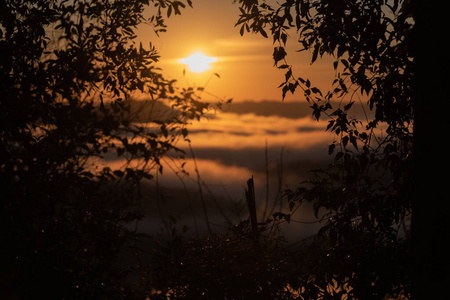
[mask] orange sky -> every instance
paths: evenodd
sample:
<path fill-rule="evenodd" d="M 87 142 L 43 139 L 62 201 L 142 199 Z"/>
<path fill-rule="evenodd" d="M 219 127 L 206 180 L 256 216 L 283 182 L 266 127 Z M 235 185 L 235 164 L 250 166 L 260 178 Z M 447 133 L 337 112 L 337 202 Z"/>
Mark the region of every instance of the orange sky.
<path fill-rule="evenodd" d="M 238 27 L 234 26 L 239 17 L 239 6 L 231 0 L 192 0 L 193 8 L 187 7 L 178 15 L 172 15 L 167 21 L 167 31 L 158 37 L 149 25 L 141 25 L 137 32 L 137 43 L 141 42 L 144 46 L 151 42 L 158 50 L 161 58 L 157 65 L 167 79 L 177 79 L 179 87 L 200 86 L 207 90 L 201 96 L 204 101 L 233 98 L 233 103 L 219 111 L 208 111 L 207 117 L 188 125 L 190 145 L 181 139 L 177 146 L 186 151 L 185 159 L 179 160 L 163 157 L 164 174 L 157 176 L 158 186 L 167 201 L 161 209 L 172 215 L 178 213 L 187 221 L 191 203 L 198 210 L 201 206 L 196 174 L 197 170 L 205 187 L 203 191 L 212 222 L 219 224 L 223 223 L 218 207 L 234 209 L 236 201 L 243 199 L 243 188 L 248 178 L 254 177 L 258 213 L 261 218 L 267 195 L 270 194 L 269 202 L 276 198 L 277 191 L 288 187 L 295 188 L 299 182 L 307 179 L 309 170 L 329 165 L 328 145 L 337 137 L 326 130 L 327 122 L 325 117 L 318 122 L 312 118 L 309 104 L 302 102 L 304 96 L 300 89 L 295 95 L 288 94 L 283 104 L 281 89 L 277 87 L 285 80 L 284 71 L 274 67 L 272 39 L 250 34 L 240 36 Z M 293 75 L 309 80 L 325 94 L 330 90 L 335 75 L 332 65 L 334 59 L 329 57 L 320 58 L 310 66 L 311 54 L 305 51 L 298 53 L 299 46 L 293 30 L 287 44 L 288 62 L 294 66 Z M 200 52 L 211 57 L 217 57 L 217 62 L 211 63 L 212 69 L 201 73 L 194 73 L 178 61 L 189 56 L 195 52 Z M 310 211 L 300 209 L 292 219 L 310 221 L 312 217 Z M 364 120 L 364 112 L 355 105 L 352 113 Z M 152 8 L 148 8 L 147 15 L 152 16 Z M 355 94 L 355 100 L 364 100 Z M 191 149 L 195 152 L 195 161 L 192 156 Z M 179 208 L 180 212 L 173 212 L 174 208 Z M 220 74 L 220 78 L 215 77 L 214 73 Z M 187 188 L 191 193 L 182 192 Z M 311 230 L 303 226 L 301 230 Z M 267 182 L 270 187 L 267 193 Z"/>
<path fill-rule="evenodd" d="M 193 8 L 188 7 L 181 11 L 181 15 L 172 15 L 167 21 L 167 31 L 158 37 L 148 25 L 140 26 L 137 40 L 147 46 L 150 41 L 160 51 L 161 59 L 158 64 L 167 78 L 178 80 L 180 86 L 204 86 L 207 82 L 206 92 L 202 94 L 203 100 L 215 100 L 210 95 L 225 99 L 233 98 L 233 102 L 272 100 L 282 105 L 282 91 L 278 87 L 284 80 L 284 70 L 277 70 L 272 59 L 273 47 L 272 39 L 248 33 L 241 37 L 239 33 L 239 27 L 234 26 L 239 17 L 239 5 L 230 0 L 193 0 Z M 227 178 L 239 178 L 239 182 L 255 173 L 255 169 L 264 164 L 265 143 L 271 148 L 271 155 L 279 155 L 284 148 L 285 164 L 299 160 L 311 160 L 319 152 L 326 151 L 326 146 L 333 138 L 329 132 L 324 132 L 326 124 L 317 122 L 311 118 L 311 113 L 306 106 L 298 111 L 298 118 L 290 119 L 276 112 L 271 116 L 261 116 L 252 111 L 239 114 L 223 111 L 208 119 L 189 125 L 191 145 L 198 152 L 197 159 L 201 173 L 222 174 L 229 166 L 245 168 L 235 171 L 242 176 L 207 176 L 215 184 L 226 184 Z M 304 52 L 299 53 L 294 31 L 288 42 L 288 62 L 294 65 L 294 75 L 310 79 L 312 83 L 327 92 L 334 78 L 331 58 L 316 61 L 314 65 L 310 65 L 310 53 Z M 211 64 L 212 69 L 201 73 L 193 73 L 178 60 L 186 57 L 199 50 L 208 56 L 217 57 L 218 61 Z M 231 161 L 227 161 L 218 154 L 224 152 L 242 151 Z M 305 99 L 300 90 L 295 96 L 288 94 L 285 101 L 291 102 Z M 249 158 L 242 153 L 249 150 L 256 152 L 252 156 L 252 166 L 249 166 Z M 148 16 L 152 14 L 152 9 L 148 8 Z M 212 74 L 219 73 L 220 79 Z M 183 69 L 187 71 L 183 77 Z M 181 148 L 187 148 L 182 143 Z M 218 166 L 223 168 L 218 172 Z"/>
<path fill-rule="evenodd" d="M 239 16 L 239 6 L 231 0 L 193 0 L 193 8 L 187 7 L 183 10 L 181 15 L 173 15 L 167 20 L 168 30 L 158 37 L 152 32 L 152 28 L 146 25 L 140 27 L 138 33 L 138 41 L 142 41 L 143 45 L 147 45 L 150 41 L 160 50 L 161 60 L 158 66 L 163 69 L 165 76 L 179 80 L 181 86 L 193 85 L 198 86 L 204 86 L 207 82 L 206 91 L 218 97 L 227 99 L 232 97 L 234 101 L 249 100 L 281 100 L 281 90 L 277 88 L 284 79 L 284 72 L 275 68 L 272 61 L 273 46 L 271 37 L 267 39 L 251 34 L 247 34 L 241 37 L 239 33 L 239 28 L 234 26 Z M 297 53 L 298 46 L 295 42 L 295 37 L 291 35 L 291 40 L 288 44 L 288 61 L 295 65 L 294 74 L 311 80 L 313 84 L 327 89 L 332 81 L 331 58 L 310 66 L 310 58 L 309 53 Z M 209 56 L 218 57 L 218 61 L 212 64 L 213 68 L 200 74 L 192 73 L 187 69 L 184 77 L 183 70 L 186 66 L 178 62 L 178 59 L 186 57 L 196 51 L 200 51 Z M 302 100 L 304 96 L 300 93 L 294 96 L 288 95 L 286 100 Z M 220 74 L 220 79 L 211 75 L 214 73 Z M 149 16 L 152 9 L 148 9 Z"/>
<path fill-rule="evenodd" d="M 147 46 L 150 41 L 160 51 L 161 59 L 158 65 L 167 79 L 177 79 L 180 87 L 201 86 L 207 90 L 201 95 L 204 101 L 214 100 L 213 95 L 223 99 L 233 98 L 233 103 L 255 105 L 254 101 L 258 101 L 257 106 L 240 112 L 232 111 L 209 112 L 210 117 L 189 125 L 189 135 L 196 159 L 194 163 L 187 143 L 181 141 L 178 146 L 186 150 L 185 170 L 191 175 L 180 172 L 178 164 L 164 160 L 164 174 L 158 179 L 168 199 L 178 199 L 174 192 L 186 185 L 196 192 L 195 173 L 198 168 L 201 177 L 215 196 L 236 200 L 242 199 L 244 183 L 254 175 L 258 210 L 262 209 L 266 191 L 266 157 L 270 176 L 270 192 L 272 199 L 277 191 L 278 178 L 282 177 L 283 187 L 293 187 L 304 179 L 302 174 L 322 163 L 327 156 L 327 145 L 333 141 L 333 135 L 325 131 L 326 123 L 313 120 L 307 104 L 294 103 L 289 108 L 299 113 L 295 117 L 285 115 L 277 104 L 286 108 L 288 104 L 282 102 L 282 91 L 278 87 L 284 80 L 284 71 L 275 69 L 272 57 L 273 49 L 272 39 L 250 34 L 240 36 L 238 27 L 234 26 L 239 17 L 239 6 L 231 0 L 192 0 L 193 8 L 186 7 L 180 15 L 172 15 L 167 21 L 167 32 L 156 36 L 150 26 L 142 25 L 137 33 L 137 41 Z M 331 58 L 318 60 L 314 65 L 310 65 L 310 53 L 304 52 L 299 53 L 294 31 L 288 41 L 288 62 L 294 65 L 294 75 L 310 79 L 311 83 L 325 92 L 329 90 L 334 77 Z M 211 64 L 212 68 L 202 73 L 194 73 L 177 61 L 197 51 L 219 59 Z M 288 94 L 285 101 L 292 102 L 305 99 L 300 90 L 296 95 Z M 177 206 L 168 200 L 167 211 Z M 180 204 L 184 211 L 188 211 L 187 202 Z M 279 170 L 282 163 L 284 172 L 281 177 Z M 184 184 L 180 183 L 179 176 L 183 176 Z M 220 224 L 220 216 L 213 220 Z M 198 201 L 194 192 L 192 201 Z M 220 79 L 212 74 L 219 73 Z M 149 7 L 148 16 L 153 12 Z M 224 206 L 232 203 L 227 200 Z M 261 100 L 273 100 L 268 103 Z"/>

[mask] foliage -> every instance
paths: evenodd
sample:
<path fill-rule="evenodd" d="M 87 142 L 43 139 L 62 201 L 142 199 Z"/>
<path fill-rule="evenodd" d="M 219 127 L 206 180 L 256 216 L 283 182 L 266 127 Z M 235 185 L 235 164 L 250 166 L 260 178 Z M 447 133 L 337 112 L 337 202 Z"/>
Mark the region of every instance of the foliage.
<path fill-rule="evenodd" d="M 134 293 L 127 277 L 132 271 L 140 237 L 129 224 L 141 218 L 141 183 L 152 178 L 155 169 L 162 172 L 160 158 L 165 154 L 182 151 L 174 145 L 178 138 L 187 136 L 186 124 L 193 118 L 200 118 L 207 105 L 196 98 L 194 89 L 177 90 L 174 82 L 164 78 L 155 64 L 158 60 L 158 53 L 152 45 L 147 48 L 134 42 L 136 26 L 146 23 L 154 27 L 156 32 L 165 31 L 164 16 L 178 13 L 186 5 L 180 1 L 158 0 L 110 1 L 97 0 L 77 1 L 0 1 L 0 165 L 2 257 L 2 278 L 11 278 L 2 285 L 2 297 L 77 299 L 111 299 L 131 297 Z M 152 114 L 144 115 L 131 104 L 130 97 L 137 93 L 147 96 L 146 106 L 151 107 L 162 100 L 175 112 L 165 117 Z M 108 166 L 102 163 L 106 158 L 122 162 L 122 167 Z M 146 7 L 150 7 L 152 16 L 146 20 L 143 13 Z"/>
<path fill-rule="evenodd" d="M 172 230 L 172 238 L 161 244 L 157 250 L 159 254 L 147 269 L 146 278 L 155 283 L 154 279 L 158 280 L 153 294 L 148 296 L 157 299 L 288 299 L 294 295 L 292 290 L 287 288 L 287 284 L 293 276 L 293 258 L 284 247 L 284 242 L 276 228 L 277 222 L 272 220 L 261 226 L 259 240 L 255 241 L 248 221 L 244 221 L 233 227 L 227 232 L 223 234 L 212 234 L 203 238 L 193 238 L 185 240 L 176 230 Z"/>
<path fill-rule="evenodd" d="M 285 81 L 280 85 L 283 96 L 300 90 L 311 105 L 313 117 L 318 120 L 325 116 L 328 120 L 327 130 L 333 133 L 337 139 L 329 146 L 329 155 L 334 154 L 334 161 L 329 169 L 315 171 L 310 181 L 303 183 L 296 191 L 287 191 L 288 200 L 298 205 L 304 202 L 312 202 L 315 213 L 323 225 L 312 244 L 315 254 L 309 253 L 308 258 L 310 268 L 302 270 L 312 276 L 305 286 L 304 295 L 308 298 L 327 298 L 332 296 L 326 288 L 335 284 L 343 290 L 350 290 L 347 297 L 351 299 L 365 299 L 402 296 L 407 297 L 409 293 L 407 272 L 409 255 L 409 219 L 411 208 L 408 192 L 411 173 L 412 132 L 413 116 L 412 95 L 413 61 L 411 34 L 413 26 L 412 8 L 409 2 L 396 0 L 358 1 L 288 0 L 276 5 L 269 5 L 266 1 L 240 0 L 241 14 L 237 24 L 241 26 L 240 32 L 251 31 L 268 37 L 267 31 L 273 36 L 274 47 L 273 58 L 276 66 L 285 71 Z M 324 93 L 312 84 L 310 80 L 295 76 L 293 66 L 288 63 L 287 43 L 293 31 L 300 47 L 299 51 L 311 51 L 311 64 L 326 54 L 334 58 L 333 66 L 336 76 L 330 91 Z M 366 119 L 358 119 L 351 115 L 358 103 Z"/>

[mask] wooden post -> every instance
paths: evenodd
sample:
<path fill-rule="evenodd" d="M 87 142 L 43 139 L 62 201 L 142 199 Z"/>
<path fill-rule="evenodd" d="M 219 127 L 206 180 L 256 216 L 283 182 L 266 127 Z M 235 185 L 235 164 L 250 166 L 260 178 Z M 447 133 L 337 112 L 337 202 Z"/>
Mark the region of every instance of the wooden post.
<path fill-rule="evenodd" d="M 253 176 L 247 182 L 248 189 L 249 190 L 245 189 L 245 193 L 249 212 L 252 231 L 252 234 L 257 244 L 258 244 L 258 234 L 259 236 L 256 210 L 255 195 Z"/>

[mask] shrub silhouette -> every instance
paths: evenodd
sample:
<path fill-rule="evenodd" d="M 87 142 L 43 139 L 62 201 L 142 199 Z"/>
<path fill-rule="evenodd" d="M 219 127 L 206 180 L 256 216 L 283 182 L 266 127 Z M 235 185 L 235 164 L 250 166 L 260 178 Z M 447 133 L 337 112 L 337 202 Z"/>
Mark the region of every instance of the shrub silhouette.
<path fill-rule="evenodd" d="M 281 246 L 280 237 L 269 230 L 274 224 L 270 222 L 261 227 L 260 246 L 255 245 L 249 221 L 244 221 L 223 234 L 211 234 L 206 237 L 184 239 L 179 235 L 174 235 L 170 242 L 160 249 L 161 255 L 156 258 L 149 264 L 145 278 L 150 280 L 149 284 L 153 283 L 155 290 L 150 298 L 159 296 L 164 299 L 288 299 L 292 292 L 286 288 L 293 275 L 293 256 Z M 150 278 L 160 279 L 158 284 Z"/>
<path fill-rule="evenodd" d="M 142 217 L 140 187 L 141 183 L 152 178 L 155 171 L 161 171 L 160 158 L 168 152 L 181 152 L 175 145 L 176 140 L 187 136 L 185 125 L 191 118 L 199 118 L 207 106 L 197 99 L 193 89 L 180 91 L 154 67 L 159 55 L 151 44 L 148 49 L 134 42 L 136 26 L 144 22 L 143 12 L 149 1 L 38 1 L 1 1 L 0 6 L 0 123 L 0 184 L 2 192 L 1 212 L 3 245 L 1 254 L 2 278 L 10 278 L 2 287 L 1 297 L 63 299 L 114 299 L 133 298 L 135 291 L 127 278 L 137 263 L 138 241 L 141 237 L 128 225 Z M 179 1 L 150 1 L 153 5 L 154 16 L 149 19 L 157 32 L 165 30 L 163 14 L 177 13 L 186 5 Z M 147 108 L 163 101 L 176 112 L 163 118 L 153 114 L 143 114 L 130 99 L 132 92 L 147 95 Z M 113 167 L 101 162 L 111 158 L 123 162 L 123 167 Z M 148 123 L 147 127 L 140 125 L 143 121 Z"/>
<path fill-rule="evenodd" d="M 384 297 L 410 297 L 411 253 L 410 247 L 411 189 L 413 158 L 413 78 L 414 72 L 412 35 L 414 24 L 412 17 L 413 6 L 407 1 L 285 1 L 276 5 L 240 0 L 241 13 L 237 23 L 241 28 L 241 34 L 247 31 L 273 37 L 274 45 L 273 59 L 277 68 L 285 71 L 285 81 L 280 85 L 283 99 L 287 93 L 302 93 L 311 106 L 313 117 L 317 120 L 328 120 L 327 130 L 334 134 L 335 140 L 328 148 L 329 154 L 335 156 L 330 168 L 313 172 L 310 180 L 302 183 L 298 189 L 285 191 L 291 208 L 311 202 L 315 215 L 323 225 L 311 243 L 307 243 L 310 251 L 303 250 L 303 255 L 309 259 L 301 267 L 303 272 L 310 275 L 309 279 L 302 283 L 303 289 L 301 293 L 305 298 L 324 299 L 335 297 L 335 289 L 329 290 L 330 285 L 346 292 L 347 299 L 380 299 Z M 294 68 L 289 62 L 286 46 L 293 31 L 301 51 L 310 51 L 312 64 L 325 55 L 334 58 L 333 66 L 336 76 L 329 92 L 323 92 L 308 79 L 296 76 Z M 358 105 L 362 113 L 362 119 L 353 116 Z"/>

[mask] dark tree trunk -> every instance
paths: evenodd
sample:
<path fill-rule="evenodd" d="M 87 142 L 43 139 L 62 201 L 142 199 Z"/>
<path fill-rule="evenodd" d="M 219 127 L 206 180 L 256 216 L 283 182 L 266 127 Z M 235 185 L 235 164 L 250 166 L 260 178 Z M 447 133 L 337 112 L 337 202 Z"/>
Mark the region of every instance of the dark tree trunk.
<path fill-rule="evenodd" d="M 450 95 L 449 60 L 448 21 L 447 10 L 443 8 L 441 2 L 426 0 L 412 0 L 416 10 L 414 14 L 415 24 L 414 50 L 415 78 L 414 102 L 415 108 L 414 133 L 414 165 L 412 191 L 412 252 L 413 256 L 412 273 L 412 293 L 413 299 L 440 299 L 444 295 L 448 295 L 449 271 L 449 258 L 447 240 L 450 236 L 449 219 L 449 171 L 448 128 L 450 124 L 449 111 Z"/>

